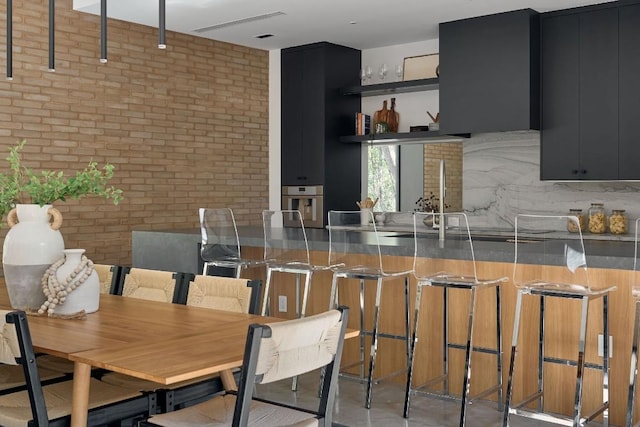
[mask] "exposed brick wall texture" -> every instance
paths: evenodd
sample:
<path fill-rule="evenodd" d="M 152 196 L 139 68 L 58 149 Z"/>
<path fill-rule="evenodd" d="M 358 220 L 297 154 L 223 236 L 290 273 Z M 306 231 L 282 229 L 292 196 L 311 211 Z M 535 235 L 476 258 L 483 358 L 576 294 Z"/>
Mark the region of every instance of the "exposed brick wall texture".
<path fill-rule="evenodd" d="M 28 141 L 23 154 L 26 165 L 38 169 L 61 170 L 70 175 L 82 168 L 92 159 L 103 165 L 106 161 L 116 166 L 113 185 L 123 189 L 125 198 L 117 207 L 101 199 L 87 198 L 54 204 L 64 215 L 62 231 L 66 248 L 86 248 L 88 257 L 96 262 L 129 265 L 131 261 L 131 230 L 194 228 L 198 226 L 198 207 L 232 207 L 240 224 L 260 224 L 260 211 L 268 207 L 268 52 L 167 31 L 167 50 L 157 49 L 157 29 L 110 19 L 108 23 L 108 64 L 100 64 L 100 17 L 72 11 L 72 0 L 56 1 L 55 73 L 48 72 L 48 3 L 43 1 L 13 0 L 13 81 L 0 80 L 0 170 L 8 169 L 4 160 L 10 147 L 23 138 Z M 0 70 L 4 70 L 6 58 L 6 26 L 0 25 Z M 6 1 L 0 5 L 0 24 L 6 22 Z M 149 1 L 150 13 L 155 13 L 157 6 Z M 0 232 L 1 240 L 8 229 L 5 225 Z"/>
<path fill-rule="evenodd" d="M 462 212 L 462 143 L 441 143 L 437 144 L 424 144 L 424 183 L 423 185 L 425 197 L 429 197 L 431 192 L 438 197 L 439 193 L 439 160 L 444 158 L 445 162 L 446 182 L 446 193 L 445 204 L 450 206 L 444 210 L 447 212 Z"/>

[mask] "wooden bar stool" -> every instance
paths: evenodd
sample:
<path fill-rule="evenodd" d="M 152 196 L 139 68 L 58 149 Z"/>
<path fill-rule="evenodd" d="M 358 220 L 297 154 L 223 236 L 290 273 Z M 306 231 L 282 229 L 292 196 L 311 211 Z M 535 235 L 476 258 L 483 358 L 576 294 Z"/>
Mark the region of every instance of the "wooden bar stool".
<path fill-rule="evenodd" d="M 503 425 L 508 426 L 512 415 L 564 425 L 582 426 L 602 414 L 602 426 L 608 426 L 609 395 L 609 339 L 603 339 L 603 355 L 600 363 L 586 363 L 585 358 L 585 345 L 587 337 L 587 321 L 591 301 L 602 300 L 603 337 L 609 337 L 608 316 L 608 296 L 616 287 L 599 284 L 590 279 L 587 264 L 587 259 L 579 221 L 575 216 L 524 215 L 515 216 L 515 256 L 513 282 L 518 289 L 514 322 L 510 365 Z M 537 370 L 538 378 L 536 389 L 530 394 L 517 403 L 513 402 L 514 375 L 516 356 L 523 351 L 518 345 L 521 320 L 528 327 L 535 327 L 522 318 L 523 296 L 539 296 L 539 334 Z M 545 351 L 545 304 L 547 298 L 561 298 L 579 301 L 579 331 L 576 356 L 574 360 L 548 355 Z M 544 366 L 548 363 L 577 368 L 572 416 L 566 416 L 545 410 L 544 399 Z M 602 375 L 602 404 L 588 415 L 583 415 L 582 409 L 583 395 L 583 379 L 585 368 L 600 371 Z M 567 302 L 562 308 L 567 311 L 576 306 Z M 537 408 L 533 409 L 527 406 L 537 402 Z M 574 229 L 576 233 L 568 234 L 567 228 Z M 565 325 L 556 325 L 556 329 L 562 329 Z M 533 269 L 530 264 L 537 264 Z M 595 335 L 589 338 L 597 339 Z"/>
<path fill-rule="evenodd" d="M 498 408 L 502 411 L 502 348 L 501 325 L 500 284 L 506 281 L 506 277 L 487 280 L 482 280 L 477 278 L 474 250 L 466 215 L 462 213 L 415 213 L 414 218 L 414 241 L 415 245 L 414 264 L 414 274 L 417 279 L 417 286 L 412 341 L 403 415 L 408 419 L 412 394 L 423 394 L 461 400 L 460 426 L 464 426 L 466 422 L 467 405 L 474 399 L 479 399 L 495 393 L 498 397 Z M 443 288 L 442 311 L 443 332 L 442 353 L 443 362 L 441 375 L 430 380 L 420 387 L 413 386 L 413 376 L 423 288 L 428 286 Z M 478 291 L 495 289 L 495 348 L 473 346 Z M 449 294 L 451 290 L 465 290 L 471 292 L 468 312 L 467 339 L 465 343 L 456 343 L 449 340 Z M 472 352 L 496 355 L 496 383 L 472 397 L 470 393 Z M 466 354 L 461 397 L 452 395 L 449 388 L 449 349 L 463 350 Z M 444 271 L 451 258 L 456 259 L 455 273 Z M 444 237 L 433 228 L 434 223 L 440 226 L 446 225 Z M 442 384 L 442 389 L 437 391 L 432 388 L 436 384 Z"/>
<path fill-rule="evenodd" d="M 374 220 L 373 214 L 370 210 L 364 212 L 364 221 L 361 221 L 361 211 L 332 211 L 328 212 L 329 246 L 329 264 L 333 271 L 330 301 L 330 309 L 338 306 L 338 279 L 357 279 L 359 283 L 360 321 L 360 359 L 354 364 L 360 366 L 360 376 L 343 375 L 366 383 L 365 408 L 371 408 L 371 396 L 379 338 L 401 340 L 405 342 L 408 367 L 409 337 L 409 276 L 411 270 L 394 270 L 385 265 L 381 253 L 380 240 Z M 404 284 L 404 306 L 403 321 L 405 330 L 403 335 L 384 333 L 379 331 L 383 284 L 392 280 L 402 280 Z M 372 330 L 366 330 L 364 325 L 365 309 L 364 305 L 365 291 L 364 287 L 365 281 L 375 281 L 376 285 L 375 303 Z M 364 376 L 365 352 L 365 336 L 371 337 L 368 375 Z M 385 376 L 388 377 L 407 372 L 405 368 Z M 371 257 L 363 262 L 362 255 L 368 255 Z M 398 218 L 403 214 L 395 214 Z M 410 214 L 405 214 L 410 220 Z M 377 377 L 376 381 L 383 379 Z"/>

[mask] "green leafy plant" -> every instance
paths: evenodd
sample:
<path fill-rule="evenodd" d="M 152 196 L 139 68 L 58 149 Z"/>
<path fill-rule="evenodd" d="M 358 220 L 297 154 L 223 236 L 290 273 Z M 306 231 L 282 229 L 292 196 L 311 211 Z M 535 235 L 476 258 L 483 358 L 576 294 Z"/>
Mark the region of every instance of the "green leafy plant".
<path fill-rule="evenodd" d="M 9 163 L 9 171 L 5 173 L 0 172 L 0 215 L 5 216 L 16 204 L 31 203 L 42 205 L 51 204 L 56 201 L 64 201 L 68 199 L 78 199 L 90 195 L 100 196 L 110 200 L 116 205 L 123 199 L 122 190 L 106 185 L 114 174 L 114 167 L 110 164 L 106 164 L 100 169 L 95 161 L 91 161 L 83 170 L 79 171 L 74 176 L 66 177 L 62 171 L 42 171 L 38 173 L 22 164 L 21 150 L 27 142 L 22 139 L 16 146 L 11 148 L 6 159 Z"/>
<path fill-rule="evenodd" d="M 432 212 L 439 213 L 439 201 L 436 195 L 432 191 L 428 197 L 421 197 L 415 202 L 416 208 L 413 210 L 416 212 Z M 444 203 L 444 208 L 450 208 L 450 205 Z"/>

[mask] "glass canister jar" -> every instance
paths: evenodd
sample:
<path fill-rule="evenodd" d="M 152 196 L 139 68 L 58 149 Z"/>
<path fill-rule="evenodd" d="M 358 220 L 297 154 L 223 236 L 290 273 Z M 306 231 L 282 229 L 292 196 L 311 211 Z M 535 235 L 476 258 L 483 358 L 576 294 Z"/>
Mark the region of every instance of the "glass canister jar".
<path fill-rule="evenodd" d="M 618 210 L 614 209 L 609 217 L 609 229 L 610 233 L 615 234 L 623 234 L 627 233 L 627 222 L 628 224 L 627 216 L 624 210 Z"/>
<path fill-rule="evenodd" d="M 607 224 L 605 212 L 603 203 L 592 203 L 588 211 L 588 228 L 590 233 L 598 234 L 605 233 Z"/>
<path fill-rule="evenodd" d="M 584 231 L 586 227 L 586 220 L 584 215 L 581 209 L 570 209 L 568 215 L 577 217 L 578 221 L 578 225 L 574 221 L 568 220 L 567 223 L 567 230 L 572 233 L 576 233 L 580 230 Z"/>

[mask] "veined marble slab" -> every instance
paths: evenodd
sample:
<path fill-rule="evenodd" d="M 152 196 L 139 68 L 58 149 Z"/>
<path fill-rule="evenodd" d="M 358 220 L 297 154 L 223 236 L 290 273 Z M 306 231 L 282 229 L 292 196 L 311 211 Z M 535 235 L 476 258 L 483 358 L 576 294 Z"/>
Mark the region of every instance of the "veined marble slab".
<path fill-rule="evenodd" d="M 612 209 L 625 209 L 629 218 L 629 234 L 633 233 L 635 229 L 634 219 L 640 217 L 640 182 L 553 182 L 540 180 L 540 132 L 510 132 L 473 135 L 463 146 L 463 208 L 469 215 L 469 219 L 471 227 L 484 227 L 513 228 L 514 216 L 519 213 L 544 214 L 567 214 L 571 208 L 582 208 L 585 215 L 592 202 L 603 202 L 608 215 Z"/>

